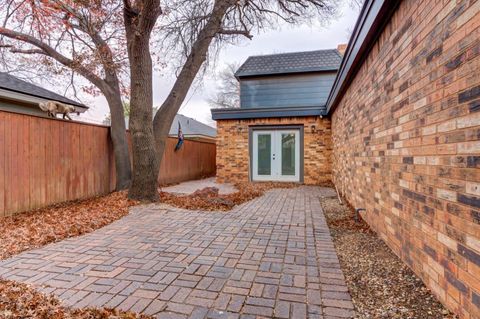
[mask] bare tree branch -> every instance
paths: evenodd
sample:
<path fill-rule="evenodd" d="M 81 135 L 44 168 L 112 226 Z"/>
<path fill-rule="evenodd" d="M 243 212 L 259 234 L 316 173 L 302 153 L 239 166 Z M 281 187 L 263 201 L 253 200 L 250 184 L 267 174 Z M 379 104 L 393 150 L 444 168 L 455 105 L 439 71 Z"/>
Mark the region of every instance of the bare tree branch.
<path fill-rule="evenodd" d="M 94 74 L 83 66 L 76 63 L 71 59 L 65 56 L 48 45 L 34 37 L 27 34 L 22 33 L 7 29 L 2 27 L 0 30 L 0 34 L 9 38 L 14 39 L 21 41 L 26 42 L 40 49 L 35 51 L 40 51 L 44 54 L 54 59 L 60 63 L 70 68 L 74 69 L 98 87 L 102 87 L 104 84 L 101 78 Z"/>
<path fill-rule="evenodd" d="M 253 37 L 250 33 L 249 31 L 245 30 L 231 30 L 221 29 L 218 33 L 218 34 L 229 35 L 242 35 L 248 38 L 248 39 L 252 39 Z"/>
<path fill-rule="evenodd" d="M 217 86 L 216 93 L 214 96 L 208 99 L 209 104 L 213 107 L 218 108 L 236 108 L 240 107 L 240 85 L 239 81 L 235 78 L 235 74 L 236 70 L 240 67 L 240 63 L 229 63 L 226 68 L 222 70 L 216 74 L 216 78 L 218 78 L 219 85 Z"/>
<path fill-rule="evenodd" d="M 10 50 L 10 52 L 14 53 L 29 54 L 45 54 L 45 52 L 41 50 L 37 49 L 24 50 L 22 49 L 17 49 L 14 47 L 13 46 Z"/>
<path fill-rule="evenodd" d="M 112 119 L 111 126 L 111 135 L 114 147 L 117 189 L 125 189 L 130 183 L 131 169 L 125 133 L 125 125 L 122 104 L 122 92 L 128 91 L 122 80 L 128 79 L 125 42 L 121 16 L 121 4 L 115 1 L 106 0 L 90 1 L 32 0 L 0 0 L 0 17 L 3 21 L 3 25 L 0 29 L 0 64 L 6 70 L 29 74 L 34 71 L 44 75 L 43 79 L 50 82 L 55 79 L 61 83 L 67 93 L 71 89 L 75 98 L 79 99 L 77 86 L 80 82 L 83 92 L 90 94 L 103 93 L 108 103 Z M 88 80 L 90 84 L 78 79 L 77 74 Z"/>

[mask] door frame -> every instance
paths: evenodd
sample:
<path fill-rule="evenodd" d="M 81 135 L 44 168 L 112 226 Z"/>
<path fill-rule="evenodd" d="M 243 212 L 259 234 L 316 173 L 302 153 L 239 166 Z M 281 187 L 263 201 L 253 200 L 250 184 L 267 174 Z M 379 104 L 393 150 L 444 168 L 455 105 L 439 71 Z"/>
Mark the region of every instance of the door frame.
<path fill-rule="evenodd" d="M 253 131 L 265 131 L 288 130 L 298 130 L 299 132 L 300 152 L 299 156 L 300 160 L 299 175 L 299 183 L 304 183 L 304 125 L 293 124 L 295 125 L 253 125 L 249 126 L 249 138 L 248 142 L 249 146 L 249 180 L 253 182 Z"/>

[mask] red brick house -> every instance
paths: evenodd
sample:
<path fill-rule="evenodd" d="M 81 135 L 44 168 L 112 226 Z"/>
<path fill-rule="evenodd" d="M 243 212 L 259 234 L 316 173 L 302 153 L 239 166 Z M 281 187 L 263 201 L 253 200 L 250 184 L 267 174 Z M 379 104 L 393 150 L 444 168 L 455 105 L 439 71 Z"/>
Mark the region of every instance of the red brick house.
<path fill-rule="evenodd" d="M 320 114 L 312 117 L 298 116 L 239 119 L 226 119 L 218 117 L 219 111 L 211 111 L 218 124 L 217 150 L 218 176 L 219 181 L 255 180 L 251 173 L 252 143 L 248 143 L 250 130 L 261 125 L 301 125 L 313 141 L 304 140 L 304 183 L 317 184 L 330 179 L 352 206 L 367 209 L 362 216 L 395 253 L 414 271 L 447 307 L 464 318 L 480 318 L 480 1 L 469 0 L 451 1 L 428 0 L 424 1 L 405 0 L 401 1 L 369 0 L 364 4 L 328 97 Z"/>

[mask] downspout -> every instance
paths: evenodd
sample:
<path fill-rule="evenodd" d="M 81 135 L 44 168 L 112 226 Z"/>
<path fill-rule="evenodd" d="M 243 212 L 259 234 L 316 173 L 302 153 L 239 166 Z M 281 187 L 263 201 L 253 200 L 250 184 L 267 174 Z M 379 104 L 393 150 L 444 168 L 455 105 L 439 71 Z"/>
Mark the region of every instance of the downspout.
<path fill-rule="evenodd" d="M 360 211 L 362 211 L 366 212 L 366 209 L 364 208 L 357 208 L 355 211 L 354 219 L 356 223 L 358 223 L 360 219 L 359 216 L 360 218 Z"/>

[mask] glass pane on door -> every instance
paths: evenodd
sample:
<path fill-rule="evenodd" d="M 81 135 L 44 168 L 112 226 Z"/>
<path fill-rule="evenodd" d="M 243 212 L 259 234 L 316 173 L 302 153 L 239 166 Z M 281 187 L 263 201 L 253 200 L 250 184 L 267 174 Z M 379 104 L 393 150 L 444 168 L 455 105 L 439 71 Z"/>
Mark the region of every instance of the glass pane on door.
<path fill-rule="evenodd" d="M 271 134 L 259 134 L 258 137 L 258 159 L 257 157 L 258 163 L 258 175 L 271 175 Z"/>
<path fill-rule="evenodd" d="M 296 143 L 295 138 L 295 133 L 281 133 L 281 150 L 282 154 L 281 159 L 281 175 L 286 175 L 295 176 L 295 144 Z"/>

